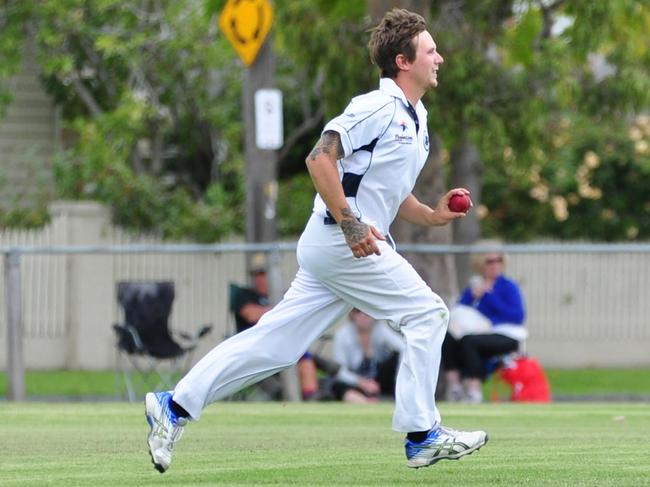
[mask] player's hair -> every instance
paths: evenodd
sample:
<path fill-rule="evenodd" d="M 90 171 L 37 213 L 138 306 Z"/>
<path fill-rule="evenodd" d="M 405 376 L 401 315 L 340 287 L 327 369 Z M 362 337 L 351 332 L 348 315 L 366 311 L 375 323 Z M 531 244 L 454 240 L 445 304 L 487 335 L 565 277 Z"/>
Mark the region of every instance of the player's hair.
<path fill-rule="evenodd" d="M 403 54 L 408 61 L 414 61 L 416 53 L 416 47 L 412 39 L 420 33 L 426 30 L 426 22 L 422 16 L 404 9 L 395 8 L 385 14 L 378 26 L 371 30 L 371 35 L 368 45 L 371 61 L 380 68 L 382 77 L 396 78 L 399 71 L 395 58 L 399 54 Z"/>

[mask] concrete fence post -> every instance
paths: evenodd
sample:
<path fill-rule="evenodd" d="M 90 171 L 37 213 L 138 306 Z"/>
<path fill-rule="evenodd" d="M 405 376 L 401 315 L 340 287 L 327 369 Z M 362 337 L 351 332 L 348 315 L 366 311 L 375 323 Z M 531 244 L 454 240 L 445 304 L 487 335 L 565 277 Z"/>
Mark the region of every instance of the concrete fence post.
<path fill-rule="evenodd" d="M 5 285 L 7 316 L 7 354 L 8 388 L 7 399 L 11 401 L 25 401 L 25 388 L 24 346 L 23 329 L 22 292 L 21 273 L 21 254 L 15 251 L 11 251 L 5 254 Z"/>
<path fill-rule="evenodd" d="M 86 253 L 69 256 L 66 266 L 66 310 L 67 348 L 65 352 L 65 368 L 73 370 L 91 370 L 114 365 L 114 336 L 111 325 L 114 302 L 114 293 L 113 256 L 109 254 Z M 111 225 L 110 210 L 105 206 L 96 202 L 81 202 L 57 201 L 49 206 L 53 221 L 61 222 L 65 229 L 64 245 L 69 246 L 92 245 L 102 245 L 110 243 Z"/>

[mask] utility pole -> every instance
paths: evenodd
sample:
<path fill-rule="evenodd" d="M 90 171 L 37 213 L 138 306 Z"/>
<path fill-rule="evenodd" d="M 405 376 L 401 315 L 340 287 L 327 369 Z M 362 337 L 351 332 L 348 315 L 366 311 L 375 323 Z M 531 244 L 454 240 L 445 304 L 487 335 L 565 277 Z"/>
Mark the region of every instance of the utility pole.
<path fill-rule="evenodd" d="M 277 196 L 277 151 L 282 145 L 282 115 L 281 94 L 275 89 L 275 60 L 270 32 L 274 11 L 268 0 L 228 0 L 221 13 L 219 25 L 243 61 L 249 68 L 245 70 L 242 97 L 242 114 L 245 130 L 246 228 L 246 242 L 271 242 L 277 240 L 276 208 Z M 283 295 L 279 252 L 272 252 L 267 261 L 267 273 L 269 281 L 269 300 L 275 305 Z M 296 367 L 291 367 L 281 373 L 285 400 L 300 401 L 301 397 L 299 382 Z M 250 255 L 246 266 L 250 268 Z"/>
<path fill-rule="evenodd" d="M 246 195 L 246 241 L 251 242 L 271 242 L 277 239 L 276 205 L 277 199 L 277 154 L 275 150 L 260 149 L 257 144 L 256 137 L 257 126 L 255 100 L 257 91 L 274 88 L 275 59 L 272 49 L 272 39 L 269 35 L 260 50 L 256 59 L 246 71 L 243 94 L 243 116 L 245 125 Z M 267 260 L 267 273 L 269 281 L 270 299 L 273 304 L 277 303 L 283 294 L 280 268 L 281 262 L 279 256 L 274 253 Z M 301 397 L 299 381 L 296 368 L 292 367 L 281 373 L 285 399 L 291 401 L 300 401 Z"/>
<path fill-rule="evenodd" d="M 277 192 L 277 151 L 262 149 L 257 147 L 256 138 L 255 95 L 258 90 L 274 88 L 275 61 L 271 46 L 273 41 L 269 35 L 261 48 L 256 59 L 245 72 L 242 106 L 245 129 L 246 191 L 246 241 L 251 242 L 268 242 L 277 240 L 276 208 Z"/>

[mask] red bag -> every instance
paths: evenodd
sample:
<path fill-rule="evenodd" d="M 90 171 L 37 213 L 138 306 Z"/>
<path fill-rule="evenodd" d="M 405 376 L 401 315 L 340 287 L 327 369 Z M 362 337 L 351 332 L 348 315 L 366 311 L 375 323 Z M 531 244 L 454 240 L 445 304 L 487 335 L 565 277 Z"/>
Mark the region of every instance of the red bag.
<path fill-rule="evenodd" d="M 498 371 L 502 380 L 509 384 L 512 388 L 511 401 L 522 402 L 541 402 L 546 403 L 551 401 L 550 385 L 542 368 L 537 360 L 529 357 L 519 357 Z"/>

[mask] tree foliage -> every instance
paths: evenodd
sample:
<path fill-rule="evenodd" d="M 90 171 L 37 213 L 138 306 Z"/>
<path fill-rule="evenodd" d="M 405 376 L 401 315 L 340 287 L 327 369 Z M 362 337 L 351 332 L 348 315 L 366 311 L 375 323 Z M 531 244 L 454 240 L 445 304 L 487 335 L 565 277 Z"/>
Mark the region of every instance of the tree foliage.
<path fill-rule="evenodd" d="M 104 0 L 67 0 L 63 1 L 8 1 L 8 11 L 23 18 L 22 31 L 34 36 L 46 86 L 56 101 L 63 107 L 66 123 L 76 136 L 70 147 L 57 158 L 55 173 L 60 197 L 97 199 L 111 205 L 117 222 L 136 229 L 155 231 L 167 237 L 186 237 L 210 242 L 242 227 L 242 185 L 240 99 L 240 68 L 230 47 L 218 32 L 213 19 L 207 17 L 200 1 L 173 2 Z M 2 38 L 18 38 L 17 34 L 2 32 Z M 15 52 L 20 52 L 20 44 L 14 42 Z"/>
<path fill-rule="evenodd" d="M 640 188 L 650 183 L 647 177 L 649 134 L 645 114 L 650 106 L 649 40 L 650 7 L 641 1 L 625 0 L 618 2 L 481 0 L 474 2 L 449 1 L 432 2 L 431 29 L 446 60 L 439 74 L 440 86 L 427 96 L 432 132 L 441 137 L 447 155 L 467 137 L 477 146 L 484 165 L 482 205 L 478 208 L 484 235 L 520 241 L 543 237 L 614 240 L 650 237 L 647 225 L 650 199 Z M 307 73 L 306 79 L 317 79 L 319 72 L 328 73 L 327 82 L 337 88 L 320 96 L 329 116 L 341 110 L 351 95 L 376 87 L 378 73 L 369 63 L 365 47 L 369 20 L 365 12 L 334 2 L 296 2 L 285 13 L 281 51 Z M 586 171 L 585 160 L 592 164 L 594 153 L 600 164 Z M 626 191 L 623 181 L 637 190 Z"/>
<path fill-rule="evenodd" d="M 484 234 L 516 241 L 542 237 L 610 240 L 650 238 L 650 200 L 646 190 L 650 182 L 650 123 L 646 114 L 650 105 L 650 5 L 640 0 L 597 2 L 586 0 L 442 0 L 431 3 L 431 30 L 446 61 L 439 74 L 440 86 L 427 97 L 431 133 L 439 137 L 446 155 L 468 140 L 478 149 L 484 167 L 482 201 L 478 209 Z M 242 229 L 243 189 L 241 78 L 244 67 L 217 28 L 216 19 L 226 1 L 184 0 L 176 2 L 107 0 L 4 0 L 0 13 L 0 80 L 9 78 L 19 67 L 21 45 L 32 36 L 40 54 L 45 85 L 64 110 L 65 120 L 75 137 L 57 160 L 56 175 L 60 197 L 97 199 L 112 205 L 117 222 L 135 228 L 153 230 L 167 236 L 211 241 Z M 366 3 L 341 0 L 276 0 L 274 32 L 278 86 L 284 91 L 286 144 L 280 151 L 280 201 L 299 201 L 278 207 L 281 232 L 298 232 L 307 214 L 298 214 L 313 197 L 313 188 L 305 174 L 303 162 L 327 118 L 341 111 L 352 95 L 375 88 L 379 72 L 369 62 L 366 45 L 371 24 Z M 8 90 L 0 83 L 0 111 L 8 98 Z"/>
<path fill-rule="evenodd" d="M 518 241 L 541 237 L 615 240 L 650 236 L 643 222 L 647 220 L 647 194 L 626 192 L 621 198 L 623 188 L 612 183 L 634 179 L 642 185 L 650 183 L 642 169 L 648 165 L 647 135 L 643 117 L 637 118 L 650 107 L 650 87 L 647 27 L 650 21 L 650 5 L 632 0 L 613 2 L 591 2 L 578 0 L 573 2 L 556 1 L 440 2 L 434 20 L 441 50 L 447 59 L 440 73 L 440 87 L 432 93 L 432 102 L 439 114 L 431 119 L 434 130 L 440 133 L 448 147 L 453 147 L 463 135 L 469 135 L 479 149 L 484 165 L 483 200 L 480 208 L 484 234 Z M 594 161 L 592 154 L 596 155 L 600 165 L 584 170 L 585 160 Z M 627 213 L 630 218 L 612 219 L 606 215 Z"/>

